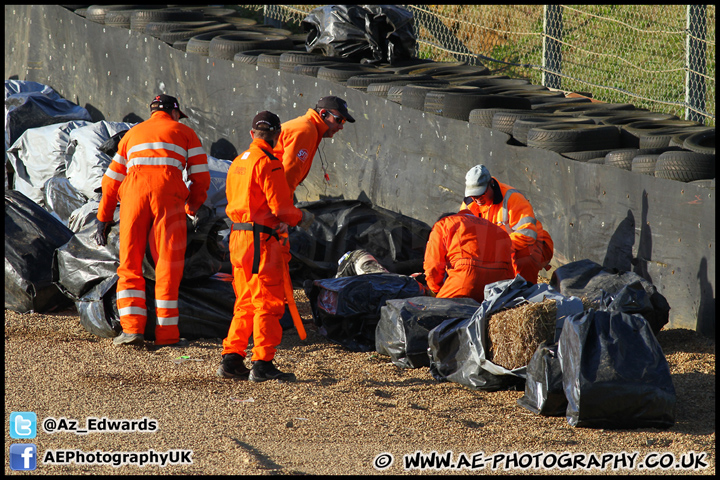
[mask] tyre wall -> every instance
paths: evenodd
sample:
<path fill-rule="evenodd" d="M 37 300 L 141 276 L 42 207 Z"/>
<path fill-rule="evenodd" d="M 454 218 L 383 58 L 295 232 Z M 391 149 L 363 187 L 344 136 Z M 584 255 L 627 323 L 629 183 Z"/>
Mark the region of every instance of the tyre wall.
<path fill-rule="evenodd" d="M 715 306 L 715 190 L 711 188 L 648 176 L 612 167 L 567 159 L 552 151 L 507 145 L 509 135 L 467 122 L 424 113 L 330 81 L 247 64 L 182 52 L 148 35 L 90 22 L 61 6 L 5 6 L 5 78 L 35 81 L 51 86 L 65 98 L 87 108 L 96 120 L 135 122 L 149 118 L 149 100 L 159 92 L 177 96 L 188 119 L 183 121 L 197 131 L 208 153 L 218 158 L 232 159 L 249 145 L 250 119 L 260 110 L 272 110 L 284 121 L 306 113 L 322 95 L 337 95 L 346 99 L 356 122 L 319 147 L 331 182 L 325 183 L 319 155 L 305 183 L 296 192 L 299 201 L 330 197 L 365 198 L 382 207 L 410 216 L 432 225 L 441 213 L 458 209 L 463 196 L 465 171 L 483 162 L 498 179 L 524 192 L 556 244 L 553 268 L 585 257 L 608 267 L 635 271 L 657 286 L 671 306 L 669 327 L 694 329 L 714 336 Z"/>

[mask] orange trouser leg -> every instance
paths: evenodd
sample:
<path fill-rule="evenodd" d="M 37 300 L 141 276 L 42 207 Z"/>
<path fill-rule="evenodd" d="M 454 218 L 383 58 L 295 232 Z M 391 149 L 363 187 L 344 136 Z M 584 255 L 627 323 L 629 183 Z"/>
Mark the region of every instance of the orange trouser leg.
<path fill-rule="evenodd" d="M 187 221 L 183 203 L 178 202 L 170 205 L 159 200 L 157 204 L 157 211 L 154 228 L 155 232 L 155 242 L 158 253 L 158 258 L 155 269 L 156 281 L 155 292 L 157 321 L 155 329 L 155 344 L 159 345 L 176 343 L 180 338 L 178 325 L 179 315 L 178 302 L 179 288 L 183 273 L 185 252 L 187 241 Z"/>
<path fill-rule="evenodd" d="M 147 317 L 147 311 L 145 289 L 145 280 L 142 273 L 142 265 L 147 243 L 147 239 L 153 216 L 148 201 L 148 196 L 138 190 L 137 194 L 124 198 L 121 203 L 119 229 L 120 244 L 117 291 L 117 306 L 123 331 L 129 334 L 144 334 Z M 127 180 L 134 180 L 129 176 Z"/>
<path fill-rule="evenodd" d="M 266 234 L 261 234 L 262 239 L 260 243 L 261 256 L 258 274 L 252 274 L 252 267 L 254 248 L 252 232 L 238 231 L 231 234 L 230 247 L 236 297 L 233 319 L 227 336 L 224 340 L 222 354 L 237 353 L 244 356 L 250 335 L 253 334 L 252 360 L 272 360 L 282 337 L 282 328 L 279 321 L 284 312 L 285 297 L 284 293 L 283 272 L 284 253 L 276 239 L 266 239 Z"/>

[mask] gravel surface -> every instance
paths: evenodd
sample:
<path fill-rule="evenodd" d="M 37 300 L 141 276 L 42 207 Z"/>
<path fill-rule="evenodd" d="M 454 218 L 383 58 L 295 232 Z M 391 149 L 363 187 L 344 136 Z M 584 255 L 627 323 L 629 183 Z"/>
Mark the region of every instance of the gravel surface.
<path fill-rule="evenodd" d="M 538 416 L 515 404 L 523 391 L 477 392 L 454 383 L 437 383 L 427 369 L 401 370 L 377 353 L 352 353 L 316 333 L 307 299 L 300 289 L 295 292 L 309 338 L 302 342 L 294 331 L 286 332 L 276 357 L 278 368 L 295 372 L 297 383 L 264 382 L 259 384 L 218 378 L 215 373 L 220 361 L 221 339 L 194 340 L 184 349 L 115 348 L 109 339 L 94 336 L 82 328 L 74 308 L 57 314 L 19 314 L 5 310 L 5 366 L 6 456 L 12 443 L 35 443 L 41 460 L 49 450 L 79 450 L 85 452 L 166 452 L 170 450 L 192 450 L 192 465 L 57 465 L 40 462 L 33 474 L 300 474 L 327 475 L 419 473 L 402 467 L 404 454 L 453 452 L 456 462 L 464 452 L 471 464 L 473 454 L 563 452 L 603 455 L 607 453 L 638 453 L 637 464 L 651 453 L 672 453 L 678 461 L 692 452 L 708 466 L 699 470 L 592 469 L 509 470 L 501 463 L 497 470 L 461 470 L 456 473 L 634 474 L 715 474 L 715 343 L 691 330 L 671 329 L 657 335 L 669 362 L 677 395 L 676 423 L 671 429 L 609 430 L 570 427 L 565 418 Z M 116 419 L 156 419 L 157 432 L 93 433 L 82 435 L 65 432 L 46 434 L 40 425 L 35 440 L 10 439 L 9 420 L 12 411 L 36 412 L 39 425 L 48 417 L 78 420 L 81 429 L 89 417 Z M 384 463 L 390 458 L 381 454 L 390 453 L 395 461 L 385 470 L 374 469 L 373 462 Z M 11 469 L 7 460 L 5 474 L 26 474 Z M 455 473 L 445 468 L 424 473 Z"/>

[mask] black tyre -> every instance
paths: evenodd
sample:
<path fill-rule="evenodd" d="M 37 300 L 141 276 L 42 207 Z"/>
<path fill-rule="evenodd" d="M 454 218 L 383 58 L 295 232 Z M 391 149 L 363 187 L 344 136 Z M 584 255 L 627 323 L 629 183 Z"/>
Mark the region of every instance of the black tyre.
<path fill-rule="evenodd" d="M 112 10 L 105 13 L 104 24 L 110 26 L 129 29 L 130 27 L 131 16 L 136 10 Z"/>
<path fill-rule="evenodd" d="M 320 68 L 325 67 L 340 66 L 344 63 L 339 63 L 328 60 L 323 61 L 315 62 L 307 64 L 302 64 L 296 65 L 293 69 L 293 73 L 306 76 L 317 77 L 318 72 Z M 328 58 L 327 56 L 322 58 Z"/>
<path fill-rule="evenodd" d="M 613 126 L 603 126 L 594 124 L 574 124 L 566 123 L 552 124 L 530 129 L 527 136 L 527 147 L 546 149 L 560 153 L 587 150 L 598 150 L 610 148 L 615 148 L 619 146 L 619 132 Z"/>
<path fill-rule="evenodd" d="M 205 18 L 201 10 L 187 10 L 176 8 L 161 8 L 155 9 L 144 7 L 144 9 L 135 11 L 131 16 L 130 27 L 132 31 L 139 32 L 145 32 L 145 28 L 148 23 L 155 22 L 162 22 L 171 21 L 175 22 L 184 21 L 200 21 Z"/>
<path fill-rule="evenodd" d="M 248 50 L 266 49 L 279 50 L 290 50 L 294 47 L 288 37 L 277 35 L 266 35 L 260 32 L 239 31 L 235 33 L 216 36 L 210 40 L 209 49 L 209 56 L 211 57 L 232 60 L 237 52 Z"/>
<path fill-rule="evenodd" d="M 339 83 L 344 83 L 351 77 L 366 73 L 379 73 L 378 69 L 374 67 L 363 66 L 358 64 L 353 65 L 343 65 L 320 67 L 317 73 L 317 78 L 331 81 Z"/>
<path fill-rule="evenodd" d="M 175 29 L 160 34 L 159 39 L 169 44 L 173 44 L 177 41 L 182 40 L 188 40 L 193 37 L 201 34 L 217 32 L 226 33 L 230 32 L 234 27 L 230 24 L 227 23 L 223 24 L 216 24 L 191 30 Z"/>
<path fill-rule="evenodd" d="M 490 127 L 508 134 L 508 135 L 512 135 L 512 131 L 515 121 L 522 118 L 526 118 L 538 115 L 530 109 L 525 109 L 509 110 L 505 109 L 493 114 Z"/>
<path fill-rule="evenodd" d="M 627 170 L 631 170 L 633 159 L 639 155 L 658 155 L 670 149 L 670 147 L 665 148 L 646 148 L 642 149 L 636 148 L 626 148 L 616 149 L 606 155 L 605 160 L 606 158 L 605 164 Z"/>
<path fill-rule="evenodd" d="M 657 160 L 661 154 L 646 154 L 644 155 L 638 155 L 633 158 L 631 162 L 631 166 L 630 170 L 634 172 L 647 175 L 654 176 L 656 167 Z"/>
<path fill-rule="evenodd" d="M 493 117 L 496 113 L 503 112 L 511 112 L 516 111 L 516 109 L 504 108 L 481 108 L 471 110 L 469 115 L 468 122 L 474 124 L 480 125 L 484 127 L 491 128 L 492 126 Z"/>
<path fill-rule="evenodd" d="M 677 147 L 684 148 L 684 140 L 688 137 L 694 133 L 681 133 L 683 134 L 674 135 L 670 141 L 669 144 L 670 147 Z"/>
<path fill-rule="evenodd" d="M 683 143 L 683 148 L 698 153 L 715 155 L 715 127 L 707 130 L 695 133 L 686 138 Z"/>
<path fill-rule="evenodd" d="M 640 147 L 640 137 L 649 133 L 654 130 L 669 127 L 678 127 L 699 126 L 697 122 L 682 120 L 665 120 L 655 121 L 643 119 L 623 125 L 620 128 L 622 142 L 624 147 Z"/>
<path fill-rule="evenodd" d="M 604 165 L 605 161 L 605 157 L 598 157 L 587 160 L 585 163 L 597 164 Z"/>
<path fill-rule="evenodd" d="M 398 75 L 382 73 L 373 73 L 371 74 L 363 74 L 354 76 L 347 79 L 346 85 L 349 87 L 366 87 L 374 83 L 384 83 L 405 81 L 407 85 L 416 81 L 423 81 L 425 80 L 438 82 L 439 81 L 430 76 L 424 75 Z"/>
<path fill-rule="evenodd" d="M 583 115 L 585 113 L 600 110 L 621 110 L 619 111 L 635 110 L 636 107 L 632 104 L 628 103 L 614 103 L 592 102 L 588 104 L 567 106 L 555 111 L 559 113 L 567 113 L 579 115 Z"/>
<path fill-rule="evenodd" d="M 444 97 L 443 106 L 443 117 L 452 118 L 465 121 L 469 121 L 469 114 L 471 110 L 479 108 L 489 108 L 512 107 L 519 109 L 530 109 L 530 103 L 528 99 L 520 97 L 507 95 L 469 95 L 453 93 L 449 93 Z"/>
<path fill-rule="evenodd" d="M 706 131 L 708 127 L 700 126 L 696 127 L 672 127 L 657 129 L 640 136 L 639 139 L 639 148 L 658 148 L 667 147 L 672 139 L 673 136 L 684 133 L 694 133 Z"/>
<path fill-rule="evenodd" d="M 193 30 L 205 27 L 219 25 L 219 22 L 212 20 L 200 20 L 202 21 L 180 22 L 149 22 L 145 27 L 145 33 L 154 37 L 159 38 L 162 33 L 169 32 L 173 30 Z M 226 24 L 228 29 L 235 28 L 230 24 Z"/>
<path fill-rule="evenodd" d="M 258 55 L 256 65 L 267 68 L 275 69 L 279 69 L 280 55 L 282 54 L 276 53 L 263 53 Z"/>
<path fill-rule="evenodd" d="M 146 8 L 144 5 L 90 5 L 85 11 L 85 18 L 90 21 L 101 24 L 104 24 L 106 14 L 111 11 L 125 10 L 132 11 L 139 9 Z"/>
<path fill-rule="evenodd" d="M 484 89 L 487 94 L 511 93 L 511 94 L 527 92 L 550 92 L 547 87 L 541 85 L 527 84 L 508 85 L 503 83 L 491 85 L 476 85 L 478 82 L 469 82 L 475 86 L 479 86 Z M 564 95 L 560 92 L 551 92 L 555 95 Z"/>
<path fill-rule="evenodd" d="M 460 65 L 462 66 L 446 66 L 422 67 L 407 73 L 416 74 L 430 75 L 434 77 L 439 77 L 453 75 L 457 76 L 461 75 L 465 75 L 469 76 L 474 75 L 489 75 L 490 72 L 488 68 L 484 66 Z"/>
<path fill-rule="evenodd" d="M 677 116 L 668 114 L 650 112 L 643 110 L 641 111 L 635 110 L 633 111 L 623 111 L 623 113 L 619 113 L 613 114 L 607 111 L 587 113 L 583 116 L 594 118 L 598 120 L 600 124 L 609 125 L 616 125 L 620 126 L 639 121 L 654 121 L 675 120 L 679 120 Z"/>
<path fill-rule="evenodd" d="M 522 145 L 526 145 L 528 133 L 531 128 L 540 127 L 544 125 L 549 125 L 559 123 L 568 123 L 593 124 L 592 120 L 565 115 L 550 114 L 546 115 L 539 114 L 536 116 L 516 120 L 513 126 L 512 136 L 515 141 Z M 581 147 L 571 151 L 577 151 L 586 150 L 586 148 Z"/>
<path fill-rule="evenodd" d="M 520 87 L 529 85 L 529 81 L 525 79 L 512 79 L 503 75 L 491 75 L 471 76 L 461 75 L 457 76 L 449 75 L 442 78 L 454 85 L 461 86 L 475 86 L 487 88 L 502 86 L 507 88 Z"/>
<path fill-rule="evenodd" d="M 449 93 L 455 93 L 471 95 L 478 94 L 483 94 L 483 90 L 480 87 L 466 86 L 455 87 L 449 86 L 428 92 L 425 97 L 424 111 L 438 115 L 442 115 L 445 95 Z"/>
<path fill-rule="evenodd" d="M 533 103 L 531 109 L 540 111 L 545 110 L 553 111 L 559 108 L 563 108 L 570 105 L 586 104 L 592 101 L 590 99 L 583 97 L 550 97 L 544 101 L 540 101 Z"/>
<path fill-rule="evenodd" d="M 237 29 L 241 29 L 251 27 L 257 25 L 257 21 L 253 19 L 236 16 L 223 16 L 223 22 L 232 23 Z"/>
<path fill-rule="evenodd" d="M 715 155 L 704 154 L 690 151 L 671 151 L 661 154 L 657 160 L 655 173 L 655 177 L 675 180 L 683 182 L 690 182 L 698 180 L 709 179 L 715 178 Z"/>
<path fill-rule="evenodd" d="M 179 40 L 177 41 L 176 41 L 172 44 L 173 48 L 177 49 L 181 51 L 185 52 L 187 48 L 188 40 Z"/>
<path fill-rule="evenodd" d="M 590 151 L 566 152 L 561 154 L 563 156 L 577 161 L 586 162 L 592 159 L 599 158 L 603 158 L 603 163 L 604 163 L 606 155 L 613 150 L 594 150 Z"/>
<path fill-rule="evenodd" d="M 211 40 L 217 36 L 234 33 L 234 31 L 219 30 L 221 31 L 216 31 L 195 35 L 188 40 L 186 51 L 189 53 L 193 53 L 205 56 L 209 56 L 209 49 Z"/>
<path fill-rule="evenodd" d="M 233 61 L 241 63 L 245 63 L 249 64 L 256 65 L 259 57 L 262 54 L 276 55 L 281 56 L 287 52 L 284 50 L 279 50 L 259 49 L 257 50 L 252 50 L 242 51 L 235 54 L 233 58 Z"/>
<path fill-rule="evenodd" d="M 296 65 L 312 63 L 320 61 L 324 58 L 323 56 L 306 52 L 297 52 L 294 51 L 290 52 L 286 52 L 280 56 L 279 63 L 279 69 L 288 72 L 293 72 Z"/>

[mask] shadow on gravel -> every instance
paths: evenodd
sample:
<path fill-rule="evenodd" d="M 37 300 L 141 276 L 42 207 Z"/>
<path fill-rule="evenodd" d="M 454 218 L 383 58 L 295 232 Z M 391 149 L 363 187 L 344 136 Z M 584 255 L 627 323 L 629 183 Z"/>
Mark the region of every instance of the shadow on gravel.
<path fill-rule="evenodd" d="M 657 338 L 666 356 L 677 352 L 698 353 L 715 353 L 715 344 L 714 340 L 704 336 L 695 331 L 688 329 L 671 329 L 667 330 L 662 330 L 658 333 Z"/>
<path fill-rule="evenodd" d="M 276 463 L 269 457 L 251 445 L 234 438 L 231 439 L 241 448 L 254 457 L 259 464 L 261 468 L 271 470 L 282 470 L 284 467 Z"/>

